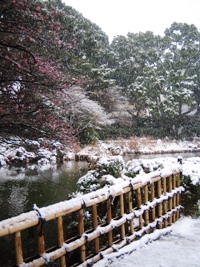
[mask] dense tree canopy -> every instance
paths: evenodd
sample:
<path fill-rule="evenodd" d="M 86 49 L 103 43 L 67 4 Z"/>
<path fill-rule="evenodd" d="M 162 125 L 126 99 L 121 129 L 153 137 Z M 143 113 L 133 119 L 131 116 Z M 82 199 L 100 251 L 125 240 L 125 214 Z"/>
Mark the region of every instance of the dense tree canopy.
<path fill-rule="evenodd" d="M 2 0 L 0 8 L 0 103 L 0 128 L 1 134 L 15 134 L 30 138 L 42 136 L 53 138 L 67 142 L 73 142 L 74 138 L 80 130 L 80 125 L 84 128 L 82 115 L 80 124 L 78 115 L 74 113 L 74 84 L 84 89 L 84 95 L 94 100 L 98 100 L 108 111 L 112 110 L 109 102 L 107 89 L 114 85 L 130 100 L 126 108 L 134 127 L 147 127 L 151 126 L 161 128 L 168 132 L 173 123 L 177 129 L 183 124 L 183 116 L 200 112 L 200 33 L 194 25 L 174 22 L 165 32 L 164 37 L 156 36 L 151 32 L 141 33 L 129 33 L 125 36 L 116 36 L 110 45 L 107 36 L 97 25 L 86 19 L 78 12 L 60 1 L 52 0 L 47 1 L 37 0 Z M 113 99 L 110 102 L 117 102 Z"/>
<path fill-rule="evenodd" d="M 98 48 L 99 44 L 108 43 L 106 35 L 100 31 L 98 27 L 85 19 L 77 12 L 58 1 L 39 1 L 25 0 L 21 1 L 17 0 L 3 0 L 1 4 L 0 33 L 1 34 L 0 45 L 1 52 L 0 57 L 1 62 L 0 67 L 0 120 L 1 132 L 22 135 L 30 137 L 37 136 L 43 136 L 71 141 L 74 134 L 74 130 L 69 119 L 71 98 L 71 87 L 75 84 L 89 84 L 89 75 L 83 66 L 84 63 L 90 65 L 92 62 L 92 55 Z M 85 61 L 83 57 L 90 59 Z M 88 67 L 89 71 L 91 71 L 91 67 Z"/>

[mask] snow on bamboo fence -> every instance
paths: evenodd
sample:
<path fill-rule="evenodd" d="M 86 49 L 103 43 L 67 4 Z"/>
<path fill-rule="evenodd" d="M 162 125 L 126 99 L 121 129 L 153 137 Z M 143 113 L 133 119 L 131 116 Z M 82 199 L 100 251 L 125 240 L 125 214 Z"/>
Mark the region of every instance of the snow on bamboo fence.
<path fill-rule="evenodd" d="M 45 207 L 39 209 L 35 204 L 32 211 L 20 215 L 0 222 L 0 239 L 4 236 L 10 235 L 14 236 L 13 240 L 15 248 L 16 266 L 30 267 L 42 266 L 50 262 L 59 261 L 57 265 L 62 267 L 73 266 L 90 266 L 107 254 L 117 250 L 144 235 L 152 233 L 156 229 L 160 229 L 168 227 L 180 217 L 181 203 L 181 192 L 185 190 L 181 185 L 181 166 L 177 165 L 170 169 L 165 169 L 140 176 L 110 187 L 108 186 L 101 189 L 82 196 Z M 37 249 L 33 255 L 27 259 L 24 259 L 24 254 L 22 232 L 29 230 L 37 232 L 35 240 Z M 45 230 L 51 221 L 54 221 L 55 230 L 57 239 L 54 246 L 48 248 L 45 242 L 47 238 Z"/>

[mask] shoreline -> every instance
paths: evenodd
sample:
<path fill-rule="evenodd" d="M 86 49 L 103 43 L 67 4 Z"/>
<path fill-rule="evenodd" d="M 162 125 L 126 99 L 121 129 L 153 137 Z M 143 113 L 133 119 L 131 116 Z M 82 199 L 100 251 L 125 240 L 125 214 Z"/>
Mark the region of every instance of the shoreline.
<path fill-rule="evenodd" d="M 95 144 L 82 147 L 78 146 L 70 149 L 57 142 L 49 142 L 48 145 L 46 140 L 33 141 L 27 140 L 24 144 L 18 140 L 2 142 L 1 139 L 0 158 L 0 168 L 27 166 L 25 165 L 34 164 L 39 166 L 52 165 L 59 165 L 66 161 L 86 161 L 89 163 L 93 163 L 101 157 L 117 156 L 119 155 L 123 156 L 128 155 L 138 156 L 143 155 L 161 155 L 181 153 L 200 153 L 200 138 L 191 141 L 151 139 L 152 138 L 145 137 L 139 138 L 136 137 L 128 139 L 110 140 L 98 140 Z"/>

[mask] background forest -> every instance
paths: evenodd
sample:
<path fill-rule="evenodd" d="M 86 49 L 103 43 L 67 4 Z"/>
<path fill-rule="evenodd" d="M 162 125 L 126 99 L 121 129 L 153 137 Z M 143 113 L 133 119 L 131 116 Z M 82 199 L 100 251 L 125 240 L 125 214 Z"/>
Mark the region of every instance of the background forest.
<path fill-rule="evenodd" d="M 83 143 L 89 143 L 97 139 L 122 137 L 149 135 L 156 137 L 185 138 L 200 135 L 200 31 L 193 25 L 174 22 L 165 32 L 164 36 L 156 36 L 151 32 L 129 33 L 125 36 L 116 36 L 109 44 L 108 37 L 97 25 L 86 19 L 74 9 L 57 0 L 42 1 L 38 0 L 1 0 L 0 11 L 0 135 L 6 137 L 13 135 L 31 139 L 42 137 L 58 140 L 66 144 L 72 144 L 79 140 Z"/>

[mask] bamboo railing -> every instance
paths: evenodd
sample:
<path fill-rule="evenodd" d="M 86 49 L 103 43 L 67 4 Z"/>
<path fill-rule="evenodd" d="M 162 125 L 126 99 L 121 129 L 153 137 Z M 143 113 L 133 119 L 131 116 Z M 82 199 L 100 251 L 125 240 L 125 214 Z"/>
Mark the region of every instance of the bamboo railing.
<path fill-rule="evenodd" d="M 16 261 L 14 265 L 26 267 L 38 267 L 54 261 L 61 267 L 76 266 L 89 266 L 100 259 L 106 254 L 119 249 L 145 234 L 151 233 L 156 229 L 166 228 L 173 223 L 180 217 L 181 203 L 181 193 L 184 189 L 181 185 L 181 172 L 177 166 L 174 170 L 168 170 L 158 171 L 125 181 L 119 184 L 104 188 L 79 197 L 41 208 L 34 206 L 34 210 L 0 222 L 0 239 L 4 236 L 10 235 L 14 236 L 13 240 L 15 249 L 15 255 Z M 37 243 L 37 248 L 33 255 L 27 259 L 24 259 L 24 238 L 22 238 L 22 233 L 30 229 L 36 232 L 36 237 L 33 241 Z M 56 242 L 50 248 L 46 242 L 48 235 L 47 231 L 51 228 L 55 230 L 58 239 L 52 241 Z M 47 225 L 53 221 L 53 227 Z"/>

